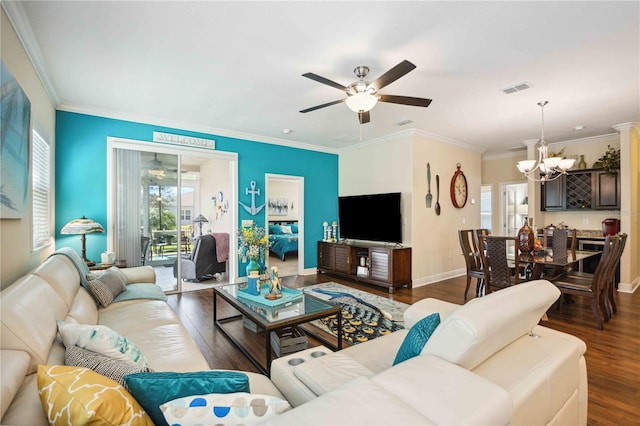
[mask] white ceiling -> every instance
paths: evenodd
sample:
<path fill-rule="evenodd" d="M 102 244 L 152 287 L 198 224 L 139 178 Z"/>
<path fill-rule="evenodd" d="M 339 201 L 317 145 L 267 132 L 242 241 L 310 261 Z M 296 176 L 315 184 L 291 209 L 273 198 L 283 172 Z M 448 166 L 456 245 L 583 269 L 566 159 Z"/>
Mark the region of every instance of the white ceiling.
<path fill-rule="evenodd" d="M 412 128 L 490 153 L 506 151 L 540 135 L 540 110 L 536 102 L 549 100 L 545 113 L 545 137 L 550 143 L 612 133 L 611 125 L 640 120 L 640 2 L 430 2 L 114 2 L 4 1 L 7 10 L 59 108 L 218 133 L 274 142 L 312 145 L 332 152 L 359 142 L 379 138 Z M 345 97 L 341 91 L 300 76 L 309 71 L 345 85 L 357 80 L 352 70 L 359 65 L 368 65 L 371 81 L 406 58 L 418 68 L 381 90 L 381 93 L 434 99 L 428 108 L 379 103 L 371 112 L 371 123 L 359 127 L 357 116 L 343 103 L 302 115 L 299 110 Z M 533 88 L 506 96 L 501 89 L 527 81 Z M 401 128 L 393 124 L 402 120 L 413 121 Z M 575 125 L 585 125 L 584 131 L 573 131 Z"/>

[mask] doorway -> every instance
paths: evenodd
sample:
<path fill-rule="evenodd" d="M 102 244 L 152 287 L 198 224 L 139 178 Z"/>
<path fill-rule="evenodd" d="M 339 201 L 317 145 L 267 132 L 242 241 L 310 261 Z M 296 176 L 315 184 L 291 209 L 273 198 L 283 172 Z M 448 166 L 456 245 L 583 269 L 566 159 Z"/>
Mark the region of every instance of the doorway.
<path fill-rule="evenodd" d="M 266 174 L 265 190 L 267 202 L 266 216 L 267 230 L 271 246 L 267 263 L 269 267 L 277 265 L 280 277 L 295 275 L 303 275 L 304 269 L 304 177 L 286 175 Z"/>
<path fill-rule="evenodd" d="M 209 277 L 187 277 L 187 271 L 183 269 L 185 259 L 197 263 L 197 259 L 189 259 L 200 236 L 204 234 L 225 233 L 228 239 L 233 236 L 237 220 L 233 202 L 229 201 L 236 192 L 237 182 L 237 154 L 165 145 L 156 143 L 108 138 L 107 167 L 108 249 L 116 252 L 119 259 L 125 259 L 129 266 L 148 265 L 153 267 L 156 274 L 156 282 L 166 293 L 173 293 L 207 288 Z M 212 284 L 218 284 L 222 277 L 225 282 L 235 282 L 237 252 L 234 244 L 227 244 L 224 260 L 216 261 L 222 264 L 211 277 Z"/>
<path fill-rule="evenodd" d="M 516 236 L 518 231 L 524 224 L 528 216 L 528 183 L 501 183 L 501 200 L 500 229 L 504 236 Z"/>

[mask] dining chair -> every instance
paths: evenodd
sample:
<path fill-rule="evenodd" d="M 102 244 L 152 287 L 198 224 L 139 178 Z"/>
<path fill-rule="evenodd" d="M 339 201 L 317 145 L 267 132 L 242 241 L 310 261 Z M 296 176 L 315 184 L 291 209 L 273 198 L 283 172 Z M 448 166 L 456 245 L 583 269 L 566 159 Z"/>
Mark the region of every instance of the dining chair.
<path fill-rule="evenodd" d="M 606 294 L 609 277 L 608 274 L 611 267 L 615 262 L 621 242 L 621 237 L 617 236 L 607 236 L 604 243 L 602 255 L 594 273 L 591 277 L 584 275 L 581 276 L 570 272 L 558 277 L 552 281 L 563 294 L 569 295 L 591 297 L 591 306 L 596 322 L 596 326 L 599 330 L 603 330 L 603 320 L 608 321 L 607 309 L 605 305 Z M 559 298 L 559 308 L 561 308 L 563 298 Z"/>
<path fill-rule="evenodd" d="M 519 269 L 514 266 L 520 265 L 519 252 L 517 248 L 518 238 L 516 237 L 484 235 L 477 233 L 477 238 L 480 243 L 480 247 L 484 246 L 485 250 L 479 251 L 484 270 L 485 280 L 484 286 L 485 294 L 491 294 L 492 288 L 505 288 L 520 283 L 520 278 Z M 513 243 L 514 255 L 513 262 L 509 261 L 507 255 L 512 243 Z"/>
<path fill-rule="evenodd" d="M 606 273 L 606 285 L 603 291 L 605 306 L 604 317 L 606 322 L 611 318 L 613 314 L 617 313 L 617 307 L 614 296 L 616 275 L 620 260 L 626 244 L 627 234 L 619 234 L 620 242 L 607 267 Z M 572 270 L 567 273 L 567 276 L 576 279 L 590 280 L 593 279 L 594 273 L 590 273 Z"/>
<path fill-rule="evenodd" d="M 464 295 L 464 300 L 467 300 L 467 296 L 470 286 L 472 277 L 476 279 L 476 296 L 480 295 L 485 278 L 477 242 L 474 230 L 469 229 L 467 230 L 459 230 L 458 232 L 460 244 L 466 267 L 466 285 Z"/>

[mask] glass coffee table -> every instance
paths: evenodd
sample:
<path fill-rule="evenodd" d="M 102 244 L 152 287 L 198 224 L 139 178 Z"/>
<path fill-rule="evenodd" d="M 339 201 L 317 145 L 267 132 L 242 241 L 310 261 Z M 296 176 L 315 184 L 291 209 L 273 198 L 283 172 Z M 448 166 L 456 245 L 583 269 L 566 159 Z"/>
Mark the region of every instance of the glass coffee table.
<path fill-rule="evenodd" d="M 213 288 L 213 320 L 218 329 L 237 346 L 262 373 L 270 376 L 272 354 L 271 339 L 271 332 L 287 327 L 296 326 L 314 320 L 337 314 L 338 330 L 342 330 L 342 321 L 341 306 L 332 304 L 295 289 L 283 288 L 283 298 L 272 301 L 266 299 L 262 296 L 256 296 L 248 294 L 245 289 L 241 288 L 242 284 L 232 284 Z M 233 321 L 243 321 L 244 316 L 264 331 L 265 339 L 266 365 L 262 364 L 251 352 L 241 339 L 238 339 L 230 329 L 223 325 Z M 222 318 L 217 318 L 217 300 L 219 296 L 241 314 Z M 338 332 L 337 345 L 328 341 L 319 335 L 311 334 L 317 339 L 336 350 L 342 349 L 342 335 Z"/>

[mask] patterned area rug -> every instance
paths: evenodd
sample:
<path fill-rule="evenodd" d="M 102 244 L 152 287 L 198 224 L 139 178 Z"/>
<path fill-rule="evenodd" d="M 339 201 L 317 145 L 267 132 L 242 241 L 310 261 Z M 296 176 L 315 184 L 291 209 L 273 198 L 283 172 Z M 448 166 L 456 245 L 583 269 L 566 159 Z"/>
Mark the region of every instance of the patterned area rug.
<path fill-rule="evenodd" d="M 344 341 L 353 344 L 362 343 L 380 336 L 385 335 L 403 328 L 403 315 L 409 305 L 336 283 L 330 282 L 304 287 L 303 291 L 321 299 L 342 305 L 342 329 Z M 325 331 L 337 336 L 337 316 L 330 316 L 310 323 Z"/>

